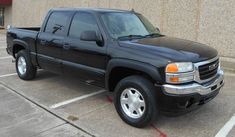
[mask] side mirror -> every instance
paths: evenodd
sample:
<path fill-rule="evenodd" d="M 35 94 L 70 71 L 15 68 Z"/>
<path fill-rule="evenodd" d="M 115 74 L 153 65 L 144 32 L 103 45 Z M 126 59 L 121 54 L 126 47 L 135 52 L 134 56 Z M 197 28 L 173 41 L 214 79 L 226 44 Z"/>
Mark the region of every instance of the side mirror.
<path fill-rule="evenodd" d="M 103 39 L 96 35 L 98 34 L 94 31 L 83 31 L 80 36 L 80 40 L 86 41 L 90 41 L 101 42 L 102 40 Z"/>
<path fill-rule="evenodd" d="M 159 33 L 160 31 L 160 30 L 157 26 L 156 29 Z"/>

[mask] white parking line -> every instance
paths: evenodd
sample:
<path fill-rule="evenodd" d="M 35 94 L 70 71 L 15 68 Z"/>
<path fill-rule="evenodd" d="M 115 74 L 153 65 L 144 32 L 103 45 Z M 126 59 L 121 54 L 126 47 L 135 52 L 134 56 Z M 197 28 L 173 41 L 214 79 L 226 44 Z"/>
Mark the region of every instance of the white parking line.
<path fill-rule="evenodd" d="M 68 100 L 55 104 L 49 107 L 52 109 L 55 109 L 59 107 L 64 106 L 66 105 L 80 100 L 94 96 L 98 94 L 100 94 L 106 91 L 107 90 L 99 90 L 99 91 L 88 94 L 81 96 L 79 96 L 79 97 Z"/>
<path fill-rule="evenodd" d="M 235 116 L 234 116 L 223 126 L 222 130 L 221 128 L 220 130 L 216 135 L 215 137 L 226 137 L 230 131 L 230 129 L 231 131 L 235 124 Z"/>
<path fill-rule="evenodd" d="M 11 56 L 6 56 L 4 57 L 0 57 L 0 61 L 2 59 L 8 59 L 13 57 Z"/>
<path fill-rule="evenodd" d="M 8 74 L 0 75 L 0 78 L 9 77 L 10 76 L 17 75 L 17 73 L 10 73 L 12 74 Z M 37 72 L 44 71 L 42 70 L 38 70 Z"/>
<path fill-rule="evenodd" d="M 17 75 L 17 73 L 12 73 L 10 74 L 0 75 L 0 78 L 7 77 L 15 75 Z"/>

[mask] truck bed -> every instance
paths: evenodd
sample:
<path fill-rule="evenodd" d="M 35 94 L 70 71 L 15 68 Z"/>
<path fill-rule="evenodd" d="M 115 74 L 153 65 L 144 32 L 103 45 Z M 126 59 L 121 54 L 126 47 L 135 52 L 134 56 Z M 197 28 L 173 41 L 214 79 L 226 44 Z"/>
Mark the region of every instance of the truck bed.
<path fill-rule="evenodd" d="M 35 52 L 36 50 L 36 41 L 38 34 L 40 30 L 40 27 L 36 27 L 22 28 L 21 28 L 12 27 L 7 30 L 7 52 L 12 55 L 14 55 L 13 47 L 14 46 L 12 45 L 19 44 L 23 45 L 28 46 L 28 50 L 31 52 Z"/>

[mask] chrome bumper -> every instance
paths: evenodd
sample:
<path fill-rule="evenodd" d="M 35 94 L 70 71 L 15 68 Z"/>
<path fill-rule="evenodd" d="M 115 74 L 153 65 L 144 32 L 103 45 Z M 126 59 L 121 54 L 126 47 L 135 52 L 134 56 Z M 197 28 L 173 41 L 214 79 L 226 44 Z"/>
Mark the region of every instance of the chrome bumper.
<path fill-rule="evenodd" d="M 219 70 L 215 79 L 211 83 L 207 84 L 203 84 L 195 83 L 184 85 L 175 85 L 165 84 L 164 83 L 163 88 L 166 93 L 180 95 L 190 94 L 195 93 L 199 93 L 201 95 L 205 95 L 213 92 L 220 88 L 224 85 L 224 74 L 222 70 Z"/>

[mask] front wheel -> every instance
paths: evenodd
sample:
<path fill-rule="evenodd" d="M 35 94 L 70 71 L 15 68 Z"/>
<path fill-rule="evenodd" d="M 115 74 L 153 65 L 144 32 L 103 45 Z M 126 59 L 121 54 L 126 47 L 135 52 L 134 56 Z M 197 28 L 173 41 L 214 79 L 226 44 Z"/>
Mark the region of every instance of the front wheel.
<path fill-rule="evenodd" d="M 137 127 L 143 127 L 149 124 L 157 117 L 158 113 L 158 109 L 156 101 L 156 97 L 154 93 L 154 89 L 155 89 L 152 83 L 147 79 L 143 77 L 139 76 L 130 76 L 126 78 L 125 78 L 119 82 L 115 89 L 115 97 L 114 101 L 115 107 L 119 115 L 122 119 L 122 120 L 131 125 Z"/>
<path fill-rule="evenodd" d="M 22 50 L 17 53 L 16 62 L 16 70 L 19 77 L 24 80 L 30 80 L 34 78 L 35 78 L 37 69 L 31 62 L 30 57 L 27 53 L 26 50 Z"/>

